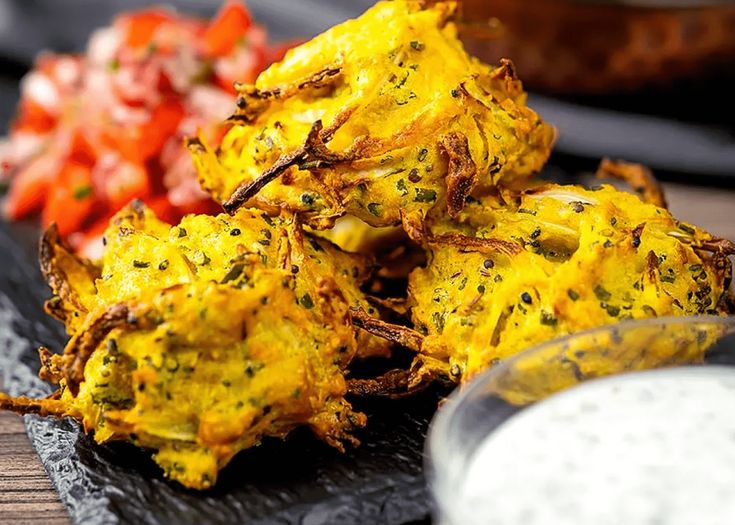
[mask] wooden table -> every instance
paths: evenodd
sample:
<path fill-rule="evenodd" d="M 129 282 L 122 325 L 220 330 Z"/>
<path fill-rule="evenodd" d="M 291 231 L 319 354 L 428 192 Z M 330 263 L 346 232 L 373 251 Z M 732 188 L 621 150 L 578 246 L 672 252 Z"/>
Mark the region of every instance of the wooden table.
<path fill-rule="evenodd" d="M 69 519 L 31 445 L 26 434 L 22 421 L 18 416 L 2 413 L 0 417 L 0 523 L 59 525 L 69 523 Z M 671 211 L 680 219 L 700 226 L 715 234 L 735 240 L 735 190 L 729 190 L 672 184 L 666 184 L 666 189 Z"/>

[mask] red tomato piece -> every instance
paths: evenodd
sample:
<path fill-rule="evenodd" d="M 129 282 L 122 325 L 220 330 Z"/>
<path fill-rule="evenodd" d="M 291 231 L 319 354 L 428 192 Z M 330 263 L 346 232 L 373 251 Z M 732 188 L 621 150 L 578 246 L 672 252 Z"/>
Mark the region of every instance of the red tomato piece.
<path fill-rule="evenodd" d="M 205 54 L 211 57 L 218 57 L 226 55 L 230 53 L 238 42 L 247 32 L 252 24 L 251 16 L 243 4 L 237 1 L 229 1 L 222 8 L 218 14 L 212 21 L 206 30 L 203 36 L 203 44 Z"/>
<path fill-rule="evenodd" d="M 142 127 L 138 144 L 140 151 L 141 158 L 145 161 L 151 157 L 158 155 L 166 142 L 176 131 L 181 121 L 184 117 L 186 113 L 181 101 L 174 98 L 167 98 L 153 110 L 149 122 Z"/>
<path fill-rule="evenodd" d="M 37 212 L 43 207 L 54 176 L 60 168 L 63 161 L 59 156 L 52 153 L 45 153 L 33 160 L 16 174 L 5 202 L 5 213 L 11 220 L 17 220 Z"/>
<path fill-rule="evenodd" d="M 146 46 L 150 43 L 157 28 L 164 23 L 172 20 L 171 15 L 163 10 L 147 10 L 123 16 L 121 19 L 126 26 L 125 42 L 128 47 L 136 48 Z"/>
<path fill-rule="evenodd" d="M 24 131 L 33 132 L 41 134 L 48 132 L 56 126 L 57 121 L 57 117 L 48 113 L 44 107 L 30 99 L 25 98 L 20 101 L 19 114 L 12 127 L 14 131 Z"/>
<path fill-rule="evenodd" d="M 80 229 L 100 203 L 94 194 L 91 177 L 91 170 L 89 166 L 74 162 L 67 162 L 59 174 L 58 179 L 49 192 L 41 220 L 46 228 L 51 224 L 56 223 L 61 235 L 66 236 Z"/>

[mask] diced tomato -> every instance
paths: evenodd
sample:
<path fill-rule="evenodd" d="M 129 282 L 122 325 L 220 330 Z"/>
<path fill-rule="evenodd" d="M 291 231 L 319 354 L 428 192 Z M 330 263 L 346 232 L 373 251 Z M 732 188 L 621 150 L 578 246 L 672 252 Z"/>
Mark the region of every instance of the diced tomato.
<path fill-rule="evenodd" d="M 18 117 L 13 124 L 13 131 L 26 131 L 40 133 L 45 133 L 54 128 L 57 122 L 57 117 L 48 113 L 44 107 L 28 98 L 23 98 L 20 103 L 19 113 Z"/>
<path fill-rule="evenodd" d="M 230 53 L 241 38 L 245 35 L 252 24 L 251 16 L 243 4 L 238 1 L 229 1 L 222 8 L 218 14 L 209 25 L 203 36 L 203 44 L 205 54 L 211 57 L 217 57 L 226 55 Z"/>
<path fill-rule="evenodd" d="M 85 253 L 99 253 L 101 234 L 111 215 L 134 198 L 141 198 L 164 220 L 176 223 L 185 213 L 217 213 L 221 207 L 198 191 L 193 168 L 179 159 L 189 160 L 180 137 L 202 131 L 210 140 L 220 139 L 227 127 L 221 124 L 234 103 L 232 81 L 252 82 L 267 62 L 267 37 L 263 28 L 254 24 L 242 1 L 227 0 L 212 22 L 178 15 L 161 8 L 120 15 L 112 27 L 96 33 L 85 56 L 47 54 L 39 58 L 22 85 L 19 113 L 11 132 L 12 156 L 5 147 L 0 166 L 12 180 L 4 212 L 14 220 L 42 210 L 42 223 L 56 222 L 62 235 Z"/>
<path fill-rule="evenodd" d="M 97 157 L 94 146 L 88 139 L 81 129 L 73 131 L 70 147 L 69 158 L 71 161 L 89 166 L 93 166 L 96 161 Z"/>
<path fill-rule="evenodd" d="M 91 177 L 91 170 L 89 166 L 74 162 L 67 162 L 59 174 L 58 179 L 49 192 L 43 212 L 42 221 L 45 227 L 55 222 L 61 235 L 66 236 L 80 229 L 99 202 L 94 194 Z"/>
<path fill-rule="evenodd" d="M 142 127 L 139 142 L 139 147 L 143 161 L 155 155 L 158 155 L 166 142 L 176 131 L 186 112 L 181 102 L 175 98 L 169 98 L 165 100 L 154 109 L 150 120 L 146 125 Z"/>
<path fill-rule="evenodd" d="M 220 213 L 222 212 L 222 206 L 216 202 L 210 199 L 204 199 L 182 206 L 175 207 L 178 213 L 177 220 L 188 214 L 208 214 L 210 215 Z"/>
<path fill-rule="evenodd" d="M 122 158 L 136 164 L 143 164 L 138 146 L 139 142 L 138 143 L 137 129 L 122 131 L 116 136 L 108 133 L 102 134 L 102 140 L 105 147 L 118 151 Z"/>
<path fill-rule="evenodd" d="M 129 125 L 124 127 L 110 126 L 102 132 L 101 140 L 105 147 L 118 151 L 122 157 L 133 163 L 143 165 L 147 160 L 160 154 L 161 149 L 168 139 L 174 134 L 185 115 L 186 111 L 181 101 L 174 97 L 169 97 L 152 109 L 146 123 L 139 125 Z"/>
<path fill-rule="evenodd" d="M 148 10 L 127 15 L 121 18 L 121 19 L 126 26 L 125 43 L 128 47 L 137 48 L 147 46 L 152 41 L 154 33 L 159 26 L 172 19 L 170 14 L 162 10 Z"/>
<path fill-rule="evenodd" d="M 164 195 L 144 199 L 145 204 L 154 212 L 159 219 L 170 224 L 174 224 L 180 218 L 178 211 L 168 200 Z"/>
<path fill-rule="evenodd" d="M 11 220 L 18 220 L 39 211 L 44 204 L 54 176 L 61 167 L 63 160 L 53 153 L 46 153 L 36 158 L 18 172 L 15 176 L 5 203 L 5 213 Z"/>

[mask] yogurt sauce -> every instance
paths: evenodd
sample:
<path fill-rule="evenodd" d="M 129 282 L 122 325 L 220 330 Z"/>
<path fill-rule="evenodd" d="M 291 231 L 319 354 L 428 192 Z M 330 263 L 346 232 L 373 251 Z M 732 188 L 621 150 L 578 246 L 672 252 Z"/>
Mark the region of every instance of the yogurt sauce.
<path fill-rule="evenodd" d="M 735 525 L 735 368 L 714 367 L 682 368 L 630 374 L 589 382 L 551 397 L 514 415 L 487 437 L 472 459 L 450 514 L 453 524 L 523 525 L 721 525 Z"/>

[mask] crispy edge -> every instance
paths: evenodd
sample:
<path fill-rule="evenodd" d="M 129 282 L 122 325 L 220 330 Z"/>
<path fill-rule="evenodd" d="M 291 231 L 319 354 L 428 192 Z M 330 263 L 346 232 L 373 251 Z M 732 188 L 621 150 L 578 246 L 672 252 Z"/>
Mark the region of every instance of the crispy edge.
<path fill-rule="evenodd" d="M 667 209 L 667 203 L 661 186 L 649 168 L 639 164 L 626 162 L 621 160 L 613 160 L 606 158 L 601 161 L 597 171 L 596 176 L 599 178 L 615 178 L 623 181 L 630 185 L 635 192 L 639 195 L 644 202 L 652 204 L 662 208 Z"/>
<path fill-rule="evenodd" d="M 447 185 L 447 209 L 450 216 L 455 220 L 464 207 L 467 198 L 477 184 L 477 167 L 471 156 L 467 137 L 460 132 L 451 132 L 441 137 L 440 146 L 448 160 Z"/>
<path fill-rule="evenodd" d="M 285 86 L 278 86 L 268 89 L 260 90 L 255 86 L 251 84 L 236 83 L 235 88 L 238 93 L 236 101 L 237 111 L 226 120 L 236 125 L 246 125 L 251 123 L 267 110 L 272 100 L 287 99 L 306 89 L 317 89 L 334 84 L 342 74 L 342 64 L 336 63 L 326 66 L 305 78 Z"/>
<path fill-rule="evenodd" d="M 268 184 L 280 176 L 293 166 L 297 166 L 302 170 L 312 170 L 326 167 L 351 160 L 355 158 L 353 154 L 341 154 L 333 152 L 327 148 L 324 141 L 328 141 L 336 130 L 334 125 L 324 131 L 322 120 L 317 120 L 312 126 L 304 144 L 294 151 L 281 157 L 270 167 L 254 180 L 240 185 L 235 191 L 222 205 L 225 211 L 232 215 L 249 200 L 257 194 Z M 347 120 L 343 118 L 342 123 Z"/>
<path fill-rule="evenodd" d="M 452 246 L 462 253 L 473 252 L 486 254 L 503 253 L 507 255 L 515 255 L 520 253 L 523 249 L 518 243 L 495 238 L 481 238 L 468 236 L 456 233 L 448 233 L 432 237 L 429 241 L 430 245 L 435 246 L 439 245 Z"/>
<path fill-rule="evenodd" d="M 76 396 L 79 390 L 79 386 L 84 380 L 84 369 L 87 362 L 102 341 L 113 329 L 122 328 L 137 329 L 148 325 L 148 321 L 140 316 L 124 302 L 111 306 L 83 327 L 79 331 L 69 342 L 61 358 L 61 362 L 53 367 L 49 366 L 50 360 L 42 358 L 43 366 L 39 375 L 47 377 L 54 377 L 63 376 L 71 393 Z"/>
<path fill-rule="evenodd" d="M 362 308 L 351 308 L 350 313 L 353 325 L 358 327 L 372 334 L 398 344 L 413 351 L 420 352 L 423 341 L 423 336 L 417 332 L 409 328 L 403 326 L 391 324 L 372 317 Z"/>
<path fill-rule="evenodd" d="M 12 397 L 0 392 L 0 410 L 5 410 L 14 412 L 20 414 L 36 414 L 42 416 L 51 416 L 59 418 L 65 417 L 68 413 L 64 402 L 58 399 L 55 393 L 46 398 L 40 399 L 34 399 L 23 396 L 17 397 Z"/>
<path fill-rule="evenodd" d="M 70 285 L 67 276 L 58 265 L 58 260 L 62 257 L 73 258 L 88 275 L 92 281 L 99 277 L 99 270 L 91 262 L 73 255 L 73 251 L 64 241 L 59 234 L 57 226 L 53 223 L 44 233 L 39 242 L 39 262 L 42 275 L 52 291 L 55 297 L 45 302 L 45 309 L 48 314 L 62 322 L 66 322 L 67 314 L 63 307 L 63 302 L 67 302 L 82 313 L 87 311 L 80 301 L 77 293 Z"/>
<path fill-rule="evenodd" d="M 431 381 L 426 381 L 415 384 L 411 384 L 414 374 L 411 370 L 393 369 L 375 378 L 367 379 L 350 379 L 347 381 L 348 393 L 360 397 L 387 397 L 391 399 L 399 399 L 407 397 L 426 389 L 429 385 Z"/>

